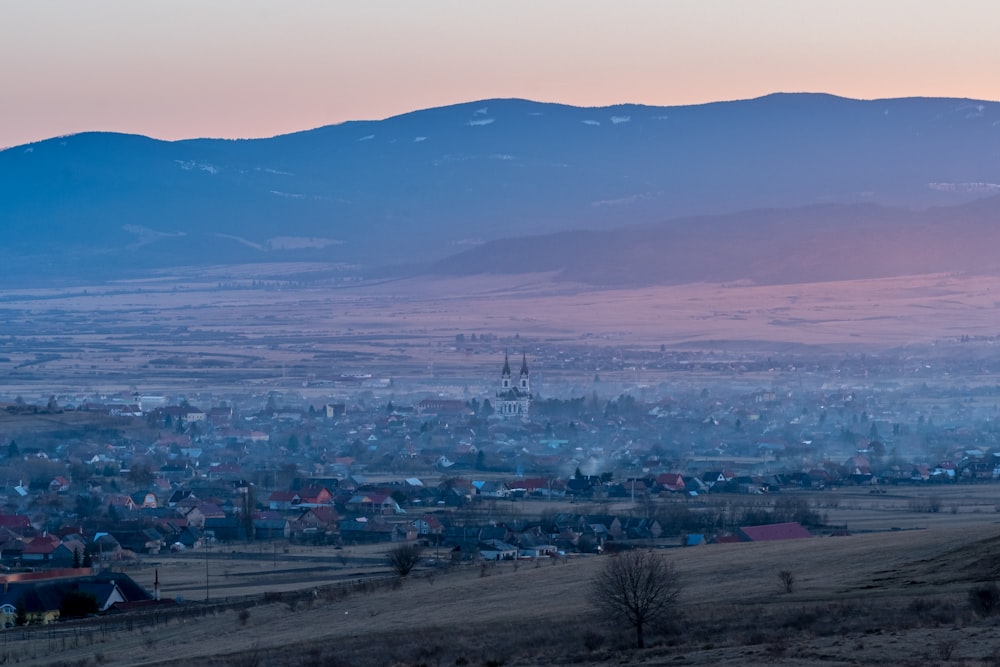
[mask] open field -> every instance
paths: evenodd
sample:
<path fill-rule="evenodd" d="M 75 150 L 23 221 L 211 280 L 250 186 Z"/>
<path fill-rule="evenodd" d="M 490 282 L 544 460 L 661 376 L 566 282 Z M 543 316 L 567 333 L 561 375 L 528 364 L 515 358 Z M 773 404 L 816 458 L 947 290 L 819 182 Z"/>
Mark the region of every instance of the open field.
<path fill-rule="evenodd" d="M 158 567 L 165 596 L 184 596 L 181 611 L 173 615 L 122 617 L 3 633 L 0 660 L 28 665 L 378 665 L 713 664 L 717 665 L 774 664 L 788 665 L 915 664 L 994 665 L 1000 657 L 993 616 L 980 618 L 968 604 L 969 590 L 1000 577 L 1000 485 L 908 489 L 867 498 L 862 491 L 831 491 L 807 496 L 814 506 L 839 498 L 830 515 L 875 532 L 783 542 L 727 544 L 657 550 L 676 564 L 684 587 L 672 621 L 648 634 L 649 649 L 635 651 L 629 631 L 598 617 L 591 604 L 589 582 L 610 556 L 583 556 L 499 564 L 433 565 L 432 552 L 416 574 L 396 585 L 383 561 L 388 544 L 333 549 L 261 544 L 238 547 L 216 546 L 205 552 L 147 557 L 143 565 L 126 571 L 147 587 Z M 941 512 L 915 512 L 910 504 L 933 496 L 941 499 Z M 784 569 L 794 574 L 794 590 L 785 593 L 777 574 Z M 204 606 L 206 561 L 212 605 Z"/>
<path fill-rule="evenodd" d="M 329 596 L 322 590 L 315 596 L 251 606 L 242 617 L 237 608 L 159 621 L 156 627 L 140 624 L 95 635 L 79 629 L 67 636 L 42 632 L 29 640 L 10 638 L 0 652 L 20 664 L 182 665 L 313 664 L 349 665 L 486 664 L 525 665 L 558 664 L 771 664 L 804 665 L 879 664 L 995 664 L 994 618 L 979 619 L 968 607 L 967 592 L 976 582 L 990 581 L 1000 573 L 1000 526 L 941 526 L 928 529 L 771 543 L 720 545 L 662 551 L 679 569 L 685 586 L 672 623 L 651 636 L 651 647 L 639 653 L 629 646 L 631 635 L 598 619 L 590 605 L 588 583 L 609 556 L 592 556 L 533 564 L 461 567 L 429 578 L 425 573 L 402 583 Z M 777 574 L 783 569 L 793 572 L 796 584 L 792 593 L 783 593 Z"/>
<path fill-rule="evenodd" d="M 150 280 L 73 289 L 3 290 L 0 294 L 0 315 L 5 323 L 5 337 L 0 340 L 0 366 L 8 392 L 48 392 L 56 388 L 102 391 L 132 386 L 147 388 L 234 388 L 250 391 L 287 387 L 331 393 L 337 389 L 329 381 L 342 373 L 366 373 L 403 381 L 415 378 L 492 379 L 498 353 L 518 335 L 519 345 L 582 346 L 624 346 L 650 350 L 673 345 L 724 347 L 727 340 L 774 349 L 799 344 L 858 349 L 875 349 L 962 336 L 995 336 L 1000 277 L 937 274 L 877 280 L 773 286 L 700 284 L 609 290 L 552 281 L 548 275 L 486 276 L 457 280 L 412 279 L 364 285 L 330 287 L 283 281 L 256 283 L 247 276 L 192 274 Z M 457 333 L 497 336 L 495 345 L 482 346 L 483 360 L 455 347 Z M 554 381 L 582 371 L 548 368 L 538 368 Z"/>
<path fill-rule="evenodd" d="M 353 545 L 343 547 L 290 545 L 284 542 L 261 542 L 253 544 L 214 545 L 209 548 L 177 554 L 166 553 L 147 557 L 139 566 L 127 567 L 124 571 L 151 590 L 154 571 L 158 570 L 164 596 L 180 597 L 193 602 L 203 602 L 206 598 L 206 573 L 208 577 L 208 592 L 210 602 L 274 592 L 292 591 L 371 578 L 386 577 L 391 571 L 386 562 L 385 554 L 390 546 L 385 544 Z"/>

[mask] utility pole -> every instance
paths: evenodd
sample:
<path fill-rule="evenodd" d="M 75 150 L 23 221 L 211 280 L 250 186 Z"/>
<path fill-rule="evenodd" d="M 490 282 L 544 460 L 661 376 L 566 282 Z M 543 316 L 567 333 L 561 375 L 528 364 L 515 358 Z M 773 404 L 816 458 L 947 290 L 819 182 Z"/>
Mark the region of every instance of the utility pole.
<path fill-rule="evenodd" d="M 207 536 L 203 535 L 203 538 L 205 546 L 205 601 L 208 602 L 209 600 L 209 570 L 208 547 L 208 540 Z"/>

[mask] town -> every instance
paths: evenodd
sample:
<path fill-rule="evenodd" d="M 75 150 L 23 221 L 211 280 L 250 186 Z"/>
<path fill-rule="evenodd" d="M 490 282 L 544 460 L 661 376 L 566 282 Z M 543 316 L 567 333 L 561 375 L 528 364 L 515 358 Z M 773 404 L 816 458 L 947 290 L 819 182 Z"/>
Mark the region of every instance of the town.
<path fill-rule="evenodd" d="M 674 379 L 654 385 L 631 383 L 621 355 L 602 360 L 608 378 L 568 387 L 564 398 L 541 397 L 532 381 L 568 357 L 537 345 L 532 353 L 495 348 L 494 381 L 461 399 L 415 387 L 409 392 L 363 372 L 333 378 L 340 399 L 317 401 L 290 388 L 248 398 L 235 395 L 111 393 L 92 396 L 54 395 L 36 401 L 14 396 L 0 407 L 5 492 L 0 549 L 7 584 L 0 622 L 9 627 L 82 615 L 61 595 L 24 595 L 31 589 L 84 579 L 99 596 L 84 612 L 121 611 L 161 602 L 159 574 L 152 592 L 125 577 L 129 565 L 149 559 L 261 543 L 314 547 L 413 544 L 436 556 L 424 562 L 472 563 L 595 554 L 637 545 L 680 546 L 848 533 L 843 521 L 832 521 L 817 494 L 855 488 L 876 497 L 900 488 L 993 483 L 1000 477 L 1000 447 L 996 426 L 998 385 L 979 352 L 993 341 L 963 339 L 941 343 L 932 364 L 890 353 L 795 356 L 661 354 L 659 371 Z M 909 507 L 913 512 L 943 513 L 941 497 L 931 493 Z M 951 382 L 953 370 L 978 363 L 982 382 Z M 642 373 L 654 373 L 656 361 L 646 358 Z M 117 585 L 108 574 L 118 568 Z"/>

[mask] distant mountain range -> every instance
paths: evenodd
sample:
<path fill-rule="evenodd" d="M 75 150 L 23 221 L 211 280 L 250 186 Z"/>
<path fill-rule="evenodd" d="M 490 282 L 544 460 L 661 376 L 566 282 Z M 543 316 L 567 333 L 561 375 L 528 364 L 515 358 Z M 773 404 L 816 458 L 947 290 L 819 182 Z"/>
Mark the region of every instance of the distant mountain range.
<path fill-rule="evenodd" d="M 968 269 L 987 265 L 997 200 L 961 206 L 1000 191 L 1000 103 L 924 98 L 860 101 L 817 94 L 777 94 L 753 100 L 680 107 L 623 106 L 582 108 L 517 100 L 491 100 L 420 111 L 380 121 L 351 122 L 269 139 L 161 141 L 130 135 L 90 133 L 57 138 L 0 151 L 0 263 L 12 279 L 82 276 L 100 279 L 171 266 L 284 261 L 315 261 L 373 268 L 404 264 L 441 273 L 556 271 L 565 278 L 619 284 L 623 282 L 749 279 L 783 281 L 809 276 L 871 275 L 951 265 L 964 256 Z M 924 208 L 957 205 L 952 212 Z"/>
<path fill-rule="evenodd" d="M 748 281 L 760 284 L 782 284 L 864 279 L 943 272 L 1000 273 L 1000 195 L 957 206 L 913 211 L 872 204 L 827 204 L 787 209 L 764 209 L 724 215 L 683 218 L 655 225 L 631 226 L 612 231 L 576 231 L 494 241 L 434 263 L 430 272 L 441 275 L 503 274 L 553 271 L 555 279 L 595 285 L 616 286 L 702 282 Z"/>

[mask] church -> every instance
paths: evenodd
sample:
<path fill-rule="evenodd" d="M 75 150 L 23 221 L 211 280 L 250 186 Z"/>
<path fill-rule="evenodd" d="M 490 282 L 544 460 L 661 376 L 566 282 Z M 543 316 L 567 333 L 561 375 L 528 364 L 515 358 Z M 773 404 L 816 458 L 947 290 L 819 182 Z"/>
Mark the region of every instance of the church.
<path fill-rule="evenodd" d="M 513 381 L 507 352 L 505 358 L 501 376 L 500 385 L 496 392 L 495 409 L 495 414 L 500 417 L 515 417 L 528 418 L 532 396 L 530 385 L 529 373 L 525 353 L 522 357 L 522 364 L 516 385 Z"/>

